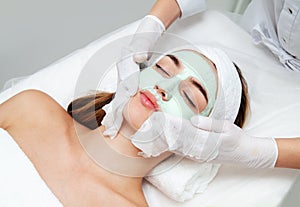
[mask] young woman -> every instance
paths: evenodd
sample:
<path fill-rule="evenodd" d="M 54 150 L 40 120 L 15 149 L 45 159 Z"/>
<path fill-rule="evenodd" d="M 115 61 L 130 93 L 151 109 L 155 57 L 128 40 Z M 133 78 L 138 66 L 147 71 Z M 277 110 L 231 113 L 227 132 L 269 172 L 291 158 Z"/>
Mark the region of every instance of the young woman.
<path fill-rule="evenodd" d="M 101 108 L 113 100 L 114 95 L 107 93 L 99 93 L 77 99 L 70 104 L 67 112 L 54 100 L 45 93 L 35 90 L 26 90 L 16 95 L 0 105 L 0 127 L 4 129 L 9 133 L 31 161 L 42 178 L 54 194 L 64 206 L 148 206 L 142 190 L 142 177 L 157 164 L 169 156 L 169 151 L 155 158 L 144 158 L 137 155 L 139 151 L 125 135 L 135 133 L 149 116 L 158 111 L 162 111 L 178 117 L 189 118 L 195 114 L 209 115 L 214 109 L 220 79 L 216 65 L 208 57 L 195 51 L 183 50 L 162 57 L 152 66 L 142 71 L 140 88 L 136 94 L 130 98 L 123 111 L 124 120 L 117 136 L 113 140 L 103 135 L 105 128 L 101 123 L 106 112 Z M 238 68 L 236 68 L 236 75 L 240 78 L 242 93 L 240 105 L 236 119 L 236 124 L 242 127 L 245 120 L 248 105 L 246 84 Z"/>

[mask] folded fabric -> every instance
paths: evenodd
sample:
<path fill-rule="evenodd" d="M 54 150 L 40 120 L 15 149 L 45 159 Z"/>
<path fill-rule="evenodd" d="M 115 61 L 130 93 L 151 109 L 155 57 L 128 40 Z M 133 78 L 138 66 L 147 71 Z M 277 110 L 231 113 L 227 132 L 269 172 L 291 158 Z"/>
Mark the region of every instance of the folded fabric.
<path fill-rule="evenodd" d="M 169 197 L 177 201 L 183 202 L 192 198 L 196 193 L 200 193 L 204 192 L 208 185 L 213 179 L 216 175 L 220 166 L 219 164 L 203 163 L 199 163 L 180 156 L 174 154 L 166 160 L 162 162 L 153 169 L 145 179 L 155 186 Z"/>

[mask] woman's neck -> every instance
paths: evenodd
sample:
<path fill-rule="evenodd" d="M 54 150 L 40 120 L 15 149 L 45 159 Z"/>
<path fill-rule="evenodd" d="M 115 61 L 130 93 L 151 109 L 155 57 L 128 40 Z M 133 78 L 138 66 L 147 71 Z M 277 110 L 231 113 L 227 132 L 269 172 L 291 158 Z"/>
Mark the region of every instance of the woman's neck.
<path fill-rule="evenodd" d="M 155 166 L 160 162 L 171 154 L 165 154 L 161 156 L 153 158 L 144 158 L 137 155 L 139 151 L 138 149 L 134 147 L 128 138 L 127 139 L 124 130 L 120 133 L 113 139 L 104 136 L 102 132 L 106 129 L 102 126 L 94 130 L 85 129 L 83 130 L 79 127 L 77 134 L 82 147 L 86 152 L 86 153 L 97 165 L 110 172 L 118 175 L 137 178 L 138 177 L 142 178 Z"/>
<path fill-rule="evenodd" d="M 104 137 L 102 133 L 104 129 L 103 127 L 98 128 L 94 130 L 91 130 L 77 123 L 76 122 L 75 128 L 79 143 L 80 143 L 81 153 L 78 163 L 83 169 L 84 177 L 89 177 L 92 183 L 95 183 L 96 186 L 99 182 L 107 186 L 117 193 L 127 198 L 128 200 L 138 202 L 145 203 L 145 200 L 142 189 L 143 176 L 131 176 L 121 172 L 118 172 L 118 167 L 116 170 L 114 166 L 118 165 L 118 160 L 116 160 L 114 154 L 110 154 L 112 151 L 105 151 L 105 149 L 113 149 L 109 144 L 105 144 L 105 142 L 101 142 L 99 147 L 99 140 L 109 139 Z M 126 164 L 124 167 L 127 168 Z"/>
<path fill-rule="evenodd" d="M 132 128 L 129 127 L 125 124 L 123 124 L 117 135 L 112 140 L 110 137 L 106 136 L 104 136 L 107 143 L 108 144 L 116 151 L 121 154 L 132 157 L 139 157 L 137 152 L 141 151 L 138 149 L 131 143 L 130 138 L 135 132 Z M 105 128 L 104 126 L 100 126 L 99 129 L 103 135 Z"/>

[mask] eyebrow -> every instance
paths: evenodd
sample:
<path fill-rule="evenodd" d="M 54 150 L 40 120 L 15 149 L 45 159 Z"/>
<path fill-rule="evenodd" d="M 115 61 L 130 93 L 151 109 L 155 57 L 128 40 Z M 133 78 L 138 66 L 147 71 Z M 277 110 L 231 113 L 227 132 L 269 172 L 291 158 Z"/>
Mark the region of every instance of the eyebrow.
<path fill-rule="evenodd" d="M 192 80 L 192 84 L 194 84 L 200 91 L 204 96 L 207 102 L 208 102 L 208 97 L 206 92 L 202 86 L 200 86 L 202 85 L 196 82 L 197 81 Z"/>
<path fill-rule="evenodd" d="M 179 62 L 178 58 L 173 55 L 169 54 L 165 56 L 169 57 L 172 61 L 173 61 L 176 66 L 179 66 Z"/>

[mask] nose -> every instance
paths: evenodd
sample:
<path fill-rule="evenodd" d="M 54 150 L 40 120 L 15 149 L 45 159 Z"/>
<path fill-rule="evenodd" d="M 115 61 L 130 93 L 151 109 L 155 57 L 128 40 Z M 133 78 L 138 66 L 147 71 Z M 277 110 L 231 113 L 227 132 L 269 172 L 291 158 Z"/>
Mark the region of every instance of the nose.
<path fill-rule="evenodd" d="M 161 97 L 163 101 L 167 101 L 171 99 L 169 98 L 171 98 L 169 93 L 159 86 L 157 85 L 155 85 L 154 88 L 156 91 Z"/>
<path fill-rule="evenodd" d="M 171 98 L 172 97 L 170 93 L 161 88 L 157 85 L 155 85 L 154 88 L 156 90 L 157 94 L 159 94 L 161 97 L 163 101 L 169 101 Z"/>
<path fill-rule="evenodd" d="M 162 99 L 162 100 L 167 101 L 171 99 L 172 98 L 171 91 L 179 84 L 180 80 L 179 78 L 175 76 L 175 77 L 169 79 L 158 81 L 157 83 L 154 87 L 155 90 L 161 95 Z"/>

